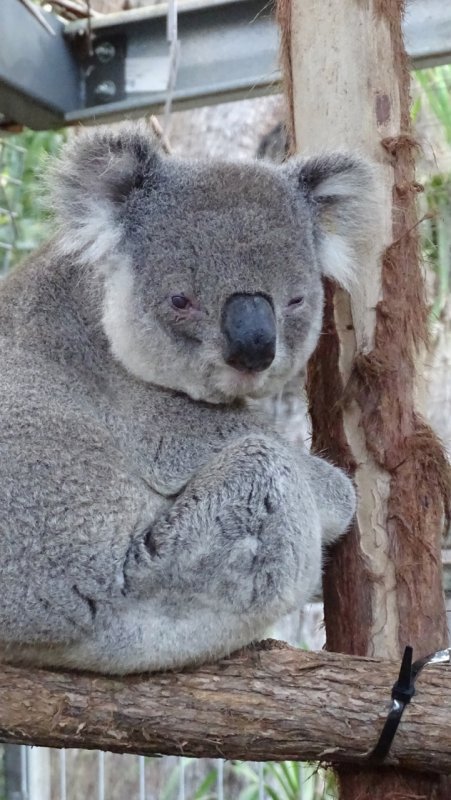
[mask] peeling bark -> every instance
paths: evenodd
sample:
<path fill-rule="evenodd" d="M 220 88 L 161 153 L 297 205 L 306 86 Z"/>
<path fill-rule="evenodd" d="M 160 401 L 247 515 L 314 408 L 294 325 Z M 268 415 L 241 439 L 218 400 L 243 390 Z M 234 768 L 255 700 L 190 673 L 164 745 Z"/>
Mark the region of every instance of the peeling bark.
<path fill-rule="evenodd" d="M 415 197 L 419 188 L 414 173 L 415 142 L 410 133 L 408 66 L 402 40 L 401 25 L 404 2 L 396 0 L 293 0 L 289 15 L 285 15 L 285 0 L 278 11 L 283 27 L 284 63 L 293 69 L 287 84 L 297 147 L 301 152 L 345 148 L 359 151 L 377 163 L 384 197 L 381 231 L 381 262 L 370 252 L 363 257 L 359 289 L 351 298 L 327 286 L 324 334 L 308 371 L 314 448 L 354 474 L 359 500 L 354 530 L 331 550 L 324 582 L 327 647 L 340 652 L 397 658 L 406 644 L 413 645 L 416 658 L 444 645 L 447 639 L 440 555 L 440 542 L 450 502 L 450 470 L 440 444 L 416 410 L 418 367 L 427 337 L 427 315 L 422 275 L 419 263 Z M 439 797 L 439 780 L 405 774 L 387 775 L 380 771 L 364 776 L 352 769 L 339 771 L 343 800 L 377 800 Z"/>

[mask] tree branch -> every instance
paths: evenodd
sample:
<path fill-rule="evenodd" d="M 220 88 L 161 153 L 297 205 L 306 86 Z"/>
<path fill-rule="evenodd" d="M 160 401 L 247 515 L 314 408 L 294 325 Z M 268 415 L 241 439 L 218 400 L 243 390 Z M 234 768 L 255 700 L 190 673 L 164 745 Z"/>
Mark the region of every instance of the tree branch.
<path fill-rule="evenodd" d="M 90 748 L 149 755 L 168 754 L 255 760 L 311 760 L 367 766 L 363 755 L 374 747 L 385 719 L 392 687 L 400 667 L 396 663 L 329 653 L 307 653 L 270 640 L 255 647 L 241 651 L 219 663 L 184 672 L 134 676 L 121 679 L 87 674 L 25 669 L 3 665 L 0 675 L 0 741 L 55 747 Z M 451 772 L 451 669 L 444 667 L 427 667 L 417 681 L 417 693 L 405 712 L 386 765 L 438 772 Z"/>

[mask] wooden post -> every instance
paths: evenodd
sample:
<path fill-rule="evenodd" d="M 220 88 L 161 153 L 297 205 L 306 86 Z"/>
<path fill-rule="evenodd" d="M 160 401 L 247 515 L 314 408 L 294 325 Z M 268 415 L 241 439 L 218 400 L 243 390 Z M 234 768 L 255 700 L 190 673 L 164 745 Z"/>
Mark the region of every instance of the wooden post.
<path fill-rule="evenodd" d="M 405 644 L 412 644 L 416 658 L 445 644 L 447 639 L 439 545 L 449 504 L 450 480 L 449 469 L 440 444 L 419 415 L 416 403 L 419 359 L 427 337 L 427 315 L 418 252 L 415 197 L 420 188 L 414 178 L 415 143 L 410 133 L 408 68 L 400 29 L 405 4 L 400 0 L 279 0 L 287 90 L 296 149 L 301 153 L 348 148 L 364 155 L 377 164 L 383 196 L 380 246 L 362 262 L 357 291 L 351 298 L 328 284 L 323 336 L 309 369 L 309 393 L 314 432 L 314 447 L 354 474 L 360 500 L 354 530 L 332 551 L 324 582 L 327 648 L 339 652 L 399 659 Z M 342 800 L 438 798 L 439 780 L 429 775 L 412 777 L 408 772 L 386 773 L 339 769 Z"/>

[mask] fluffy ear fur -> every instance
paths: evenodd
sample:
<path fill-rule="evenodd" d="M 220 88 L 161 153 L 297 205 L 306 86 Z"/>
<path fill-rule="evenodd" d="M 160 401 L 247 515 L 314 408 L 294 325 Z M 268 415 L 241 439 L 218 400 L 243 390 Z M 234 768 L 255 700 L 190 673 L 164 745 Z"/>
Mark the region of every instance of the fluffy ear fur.
<path fill-rule="evenodd" d="M 294 169 L 300 189 L 308 201 L 313 218 L 315 241 L 319 261 L 323 274 L 333 278 L 345 288 L 349 289 L 353 284 L 361 258 L 368 252 L 369 247 L 374 246 L 380 218 L 380 204 L 377 194 L 374 168 L 364 160 L 349 154 L 334 153 L 310 158 L 289 168 Z"/>
<path fill-rule="evenodd" d="M 124 203 L 133 191 L 156 186 L 163 156 L 158 144 L 145 124 L 125 123 L 114 128 L 102 127 L 93 128 L 73 138 L 63 149 L 61 156 L 53 165 L 48 180 L 51 203 L 61 231 L 60 246 L 65 254 L 77 253 L 83 261 L 92 263 L 103 260 L 116 250 L 122 235 L 120 221 Z"/>

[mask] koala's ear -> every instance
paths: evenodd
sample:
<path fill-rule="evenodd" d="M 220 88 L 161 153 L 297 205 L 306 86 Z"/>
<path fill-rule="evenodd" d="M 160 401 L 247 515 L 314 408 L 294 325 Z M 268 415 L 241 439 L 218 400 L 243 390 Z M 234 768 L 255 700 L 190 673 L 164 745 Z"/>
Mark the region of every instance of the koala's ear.
<path fill-rule="evenodd" d="M 157 186 L 163 158 L 158 142 L 152 137 L 144 123 L 126 123 L 113 128 L 97 127 L 75 136 L 63 149 L 60 157 L 53 163 L 47 180 L 51 204 L 60 229 L 60 246 L 65 254 L 76 253 L 85 261 L 94 262 L 105 258 L 117 248 L 122 234 L 120 222 L 125 203 L 133 192 L 142 188 L 150 189 Z"/>
<path fill-rule="evenodd" d="M 290 164 L 290 169 L 297 179 L 299 188 L 308 202 L 313 219 L 315 242 L 319 263 L 324 275 L 331 277 L 347 290 L 352 287 L 361 260 L 370 247 L 375 245 L 375 239 L 380 221 L 380 203 L 375 176 L 375 170 L 367 161 L 341 152 L 309 158 L 300 162 Z"/>

